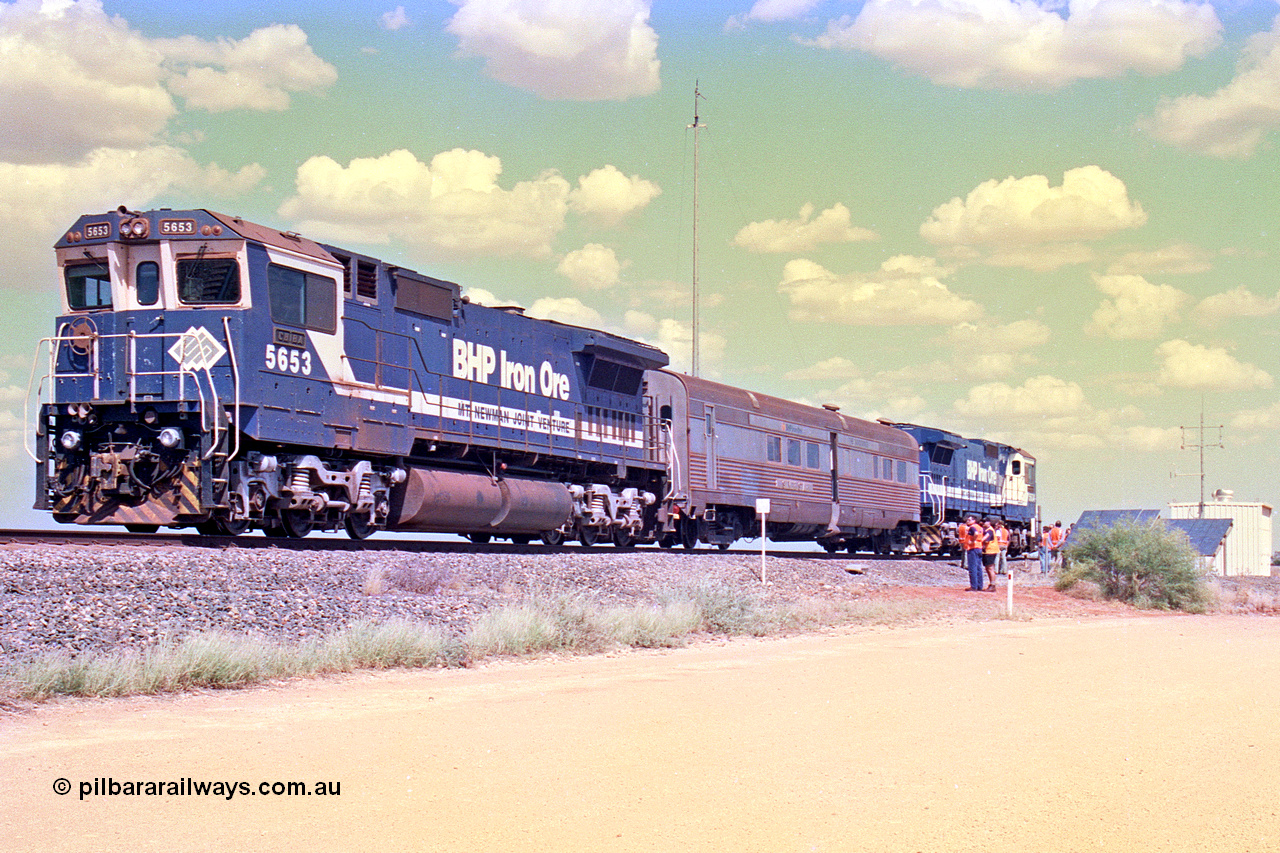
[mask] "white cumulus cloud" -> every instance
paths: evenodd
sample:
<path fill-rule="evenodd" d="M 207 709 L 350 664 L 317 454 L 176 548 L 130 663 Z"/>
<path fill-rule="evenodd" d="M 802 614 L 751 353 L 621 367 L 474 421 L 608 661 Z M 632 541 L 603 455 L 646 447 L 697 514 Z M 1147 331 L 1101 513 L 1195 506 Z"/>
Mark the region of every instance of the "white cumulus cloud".
<path fill-rule="evenodd" d="M 1202 300 L 1196 308 L 1195 315 L 1204 323 L 1215 324 L 1238 318 L 1254 318 L 1270 316 L 1280 310 L 1280 292 L 1271 297 L 1259 296 L 1242 285 L 1231 290 L 1209 296 Z"/>
<path fill-rule="evenodd" d="M 1154 284 L 1139 275 L 1094 275 L 1095 284 L 1100 291 L 1111 298 L 1104 300 L 1092 316 L 1092 321 L 1086 329 L 1089 333 L 1119 339 L 1148 339 L 1157 337 L 1167 323 L 1177 320 L 1190 298 L 1188 294 L 1168 285 Z"/>
<path fill-rule="evenodd" d="M 218 112 L 240 109 L 282 111 L 290 105 L 291 93 L 324 90 L 337 80 L 337 69 L 316 55 L 309 45 L 306 33 L 299 26 L 275 24 L 255 31 L 242 40 L 224 39 L 208 41 L 189 36 L 153 42 L 165 54 L 165 64 L 174 72 L 167 85 L 173 93 L 183 98 L 189 108 Z"/>
<path fill-rule="evenodd" d="M 1193 344 L 1185 340 L 1178 339 L 1163 343 L 1157 349 L 1156 355 L 1160 362 L 1158 382 L 1164 386 L 1204 391 L 1241 391 L 1272 388 L 1273 380 L 1269 374 L 1253 365 L 1239 361 L 1224 348 Z"/>
<path fill-rule="evenodd" d="M 18 163 L 73 162 L 97 148 L 141 148 L 155 141 L 178 111 L 172 95 L 183 97 L 187 107 L 216 111 L 232 109 L 281 110 L 289 105 L 290 93 L 326 89 L 336 78 L 336 69 L 313 54 L 305 33 L 295 25 L 275 25 L 254 31 L 242 40 L 207 41 L 190 36 L 153 40 L 135 31 L 122 17 L 106 15 L 100 0 L 54 3 L 20 0 L 11 4 L 0 3 L 0 113 L 0 159 Z"/>
<path fill-rule="evenodd" d="M 850 211 L 845 205 L 838 203 L 820 213 L 814 218 L 814 205 L 807 203 L 801 207 L 798 219 L 770 220 L 750 223 L 742 228 L 733 239 L 734 244 L 755 253 L 795 253 L 811 251 L 822 243 L 840 243 L 875 240 L 878 236 L 873 230 L 852 226 Z"/>
<path fill-rule="evenodd" d="M 965 199 L 957 197 L 936 208 L 920 229 L 921 236 L 939 246 L 994 246 L 1003 248 L 1098 239 L 1120 230 L 1142 226 L 1148 219 L 1140 204 L 1130 201 L 1125 183 L 1094 164 L 1065 171 L 1061 186 L 1050 186 L 1047 176 L 1039 175 L 986 181 L 971 191 Z"/>
<path fill-rule="evenodd" d="M 1082 0 L 1041 4 L 1019 0 L 868 0 L 856 17 L 847 16 L 831 21 L 823 34 L 805 43 L 824 48 L 862 51 L 884 59 L 905 70 L 941 85 L 968 88 L 1053 90 L 1083 79 L 1114 78 L 1134 71 L 1148 75 L 1168 74 L 1190 58 L 1202 56 L 1220 43 L 1222 27 L 1211 4 L 1173 0 Z"/>
<path fill-rule="evenodd" d="M 587 290 L 604 290 L 617 286 L 624 265 L 617 257 L 613 249 L 593 242 L 580 249 L 570 252 L 559 263 L 557 271 L 580 288 Z"/>
<path fill-rule="evenodd" d="M 1166 143 L 1191 151 L 1223 158 L 1245 158 L 1256 152 L 1270 131 L 1280 125 L 1280 17 L 1276 18 L 1271 31 L 1254 35 L 1245 50 L 1234 78 L 1228 84 L 1209 95 L 1191 94 L 1164 100 L 1157 108 L 1154 115 L 1140 122 L 1139 126 Z"/>
<path fill-rule="evenodd" d="M 459 39 L 459 54 L 484 58 L 486 73 L 492 78 L 548 99 L 589 101 L 622 100 L 651 94 L 659 90 L 658 36 L 649 24 L 650 4 L 645 0 L 556 0 L 455 0 L 461 6 L 446 28 Z"/>
<path fill-rule="evenodd" d="M 929 325 L 950 324 L 978 318 L 982 313 L 981 306 L 950 291 L 942 281 L 952 271 L 939 265 L 932 259 L 904 255 L 889 259 L 877 271 L 870 273 L 837 274 L 812 261 L 799 259 L 787 262 L 779 289 L 791 302 L 790 318 L 798 322 L 830 322 L 854 325 Z"/>
<path fill-rule="evenodd" d="M 579 178 L 578 185 L 569 195 L 570 208 L 577 213 L 594 219 L 606 225 L 614 225 L 630 215 L 644 208 L 662 192 L 657 184 L 635 175 L 628 177 L 614 166 L 607 165 Z"/>
<path fill-rule="evenodd" d="M 1079 384 L 1048 375 L 1031 377 L 1018 387 L 1001 382 L 986 383 L 971 388 L 966 396 L 954 403 L 953 408 L 960 413 L 973 416 L 1001 413 L 1015 418 L 1072 416 L 1081 414 L 1088 409 L 1085 395 Z"/>
<path fill-rule="evenodd" d="M 311 157 L 297 169 L 296 193 L 282 204 L 279 214 L 298 223 L 307 234 L 381 244 L 397 238 L 440 255 L 455 257 L 494 254 L 513 256 L 545 257 L 551 254 L 551 241 L 564 225 L 570 190 L 569 181 L 552 171 L 503 189 L 498 182 L 502 167 L 499 157 L 460 148 L 436 154 L 428 165 L 403 148 L 375 158 L 355 158 L 346 167 L 326 156 Z"/>
<path fill-rule="evenodd" d="M 149 143 L 176 113 L 176 106 L 163 84 L 166 75 L 161 50 L 118 18 L 106 15 L 99 0 L 88 0 L 59 7 L 34 0 L 20 0 L 11 4 L 0 4 L 0 114 L 0 159 L 18 163 L 63 162 L 78 159 L 98 147 L 136 147 Z"/>

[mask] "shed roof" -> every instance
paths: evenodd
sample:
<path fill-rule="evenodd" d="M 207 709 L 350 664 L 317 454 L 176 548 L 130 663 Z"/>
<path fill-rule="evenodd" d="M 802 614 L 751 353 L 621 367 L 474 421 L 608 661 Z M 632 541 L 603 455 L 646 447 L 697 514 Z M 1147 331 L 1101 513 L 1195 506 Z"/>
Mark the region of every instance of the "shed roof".
<path fill-rule="evenodd" d="M 1106 527 L 1122 522 L 1150 523 L 1157 520 L 1161 520 L 1168 526 L 1185 532 L 1194 548 L 1201 557 L 1215 556 L 1233 525 L 1231 519 L 1161 519 L 1159 510 L 1091 510 L 1083 512 L 1074 529 L 1079 530 Z"/>

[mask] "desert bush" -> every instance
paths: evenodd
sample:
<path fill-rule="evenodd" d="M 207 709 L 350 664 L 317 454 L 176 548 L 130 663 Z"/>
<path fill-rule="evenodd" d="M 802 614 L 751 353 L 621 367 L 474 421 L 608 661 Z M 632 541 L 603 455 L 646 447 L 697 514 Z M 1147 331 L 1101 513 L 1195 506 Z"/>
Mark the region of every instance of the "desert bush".
<path fill-rule="evenodd" d="M 1127 602 L 1139 608 L 1178 609 L 1190 612 L 1203 612 L 1213 600 L 1204 571 L 1200 568 L 1198 557 L 1185 533 L 1170 527 L 1158 519 L 1150 523 L 1123 521 L 1110 526 L 1075 531 L 1065 551 L 1065 569 L 1059 574 L 1056 587 L 1063 591 L 1080 582 L 1095 582 L 1105 598 Z"/>

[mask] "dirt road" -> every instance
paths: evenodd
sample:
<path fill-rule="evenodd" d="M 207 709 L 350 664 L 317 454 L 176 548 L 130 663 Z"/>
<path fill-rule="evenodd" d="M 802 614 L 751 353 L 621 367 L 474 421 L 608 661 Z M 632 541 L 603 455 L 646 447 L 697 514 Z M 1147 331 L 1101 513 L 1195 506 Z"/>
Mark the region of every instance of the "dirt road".
<path fill-rule="evenodd" d="M 106 702 L 69 702 L 0 721 L 0 811 L 6 851 L 44 851 L 608 851 L 1205 851 L 1280 851 L 1280 620 L 1254 617 L 1155 616 L 1117 619 L 971 622 L 707 645 L 671 652 L 493 665 L 476 670 L 378 674 L 237 692 Z M 248 790 L 276 781 L 340 784 L 340 796 L 276 796 L 238 791 L 234 796 L 79 796 L 95 778 L 125 782 L 244 781 Z M 70 794 L 54 793 L 58 778 L 70 782 Z"/>

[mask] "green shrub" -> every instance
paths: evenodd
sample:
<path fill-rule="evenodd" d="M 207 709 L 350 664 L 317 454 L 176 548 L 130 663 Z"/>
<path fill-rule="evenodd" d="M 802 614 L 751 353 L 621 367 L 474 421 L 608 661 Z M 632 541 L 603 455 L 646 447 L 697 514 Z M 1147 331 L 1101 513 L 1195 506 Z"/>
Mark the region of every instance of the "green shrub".
<path fill-rule="evenodd" d="M 1205 573 L 1200 567 L 1198 557 L 1185 533 L 1170 527 L 1158 519 L 1150 523 L 1126 521 L 1105 527 L 1075 531 L 1064 553 L 1067 567 L 1060 574 L 1055 586 L 1062 591 L 1082 581 L 1096 583 L 1105 598 L 1128 602 L 1139 608 L 1176 609 L 1202 613 L 1212 601 Z"/>

